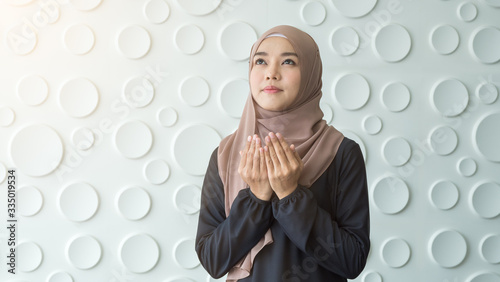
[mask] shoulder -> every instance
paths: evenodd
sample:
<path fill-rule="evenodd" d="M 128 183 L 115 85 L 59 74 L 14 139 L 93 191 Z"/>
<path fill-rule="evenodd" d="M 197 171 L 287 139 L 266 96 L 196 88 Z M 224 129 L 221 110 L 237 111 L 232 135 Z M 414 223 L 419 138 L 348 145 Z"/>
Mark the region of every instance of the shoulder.
<path fill-rule="evenodd" d="M 358 143 L 351 139 L 347 137 L 344 137 L 338 149 L 335 159 L 341 159 L 351 157 L 363 157 L 361 149 Z"/>

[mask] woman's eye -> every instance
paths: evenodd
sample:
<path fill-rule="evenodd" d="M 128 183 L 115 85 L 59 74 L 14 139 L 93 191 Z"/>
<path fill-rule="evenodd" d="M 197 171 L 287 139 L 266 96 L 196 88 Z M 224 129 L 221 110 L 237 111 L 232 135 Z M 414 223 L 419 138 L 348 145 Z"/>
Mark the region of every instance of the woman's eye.
<path fill-rule="evenodd" d="M 287 59 L 282 63 L 284 64 L 295 65 L 295 62 L 291 59 Z"/>
<path fill-rule="evenodd" d="M 265 64 L 265 61 L 262 59 L 257 59 L 255 62 L 256 66 L 257 65 Z"/>

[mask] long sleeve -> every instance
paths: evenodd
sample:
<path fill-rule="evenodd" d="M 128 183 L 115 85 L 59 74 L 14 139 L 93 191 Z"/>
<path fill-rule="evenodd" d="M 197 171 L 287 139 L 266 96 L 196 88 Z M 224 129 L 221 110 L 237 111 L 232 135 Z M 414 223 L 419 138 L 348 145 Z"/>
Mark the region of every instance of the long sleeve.
<path fill-rule="evenodd" d="M 353 279 L 361 273 L 365 265 L 370 246 L 369 235 L 369 215 L 368 196 L 365 166 L 362 154 L 357 144 L 350 140 L 345 142 L 329 169 L 327 179 L 318 185 L 318 183 L 309 189 L 299 187 L 291 194 L 281 200 L 273 199 L 273 212 L 274 216 L 286 235 L 296 247 L 307 254 L 310 258 L 313 265 L 315 263 L 342 277 Z M 283 278 L 291 277 L 298 272 L 289 271 L 284 273 Z M 326 200 L 331 203 L 325 204 Z"/>
<path fill-rule="evenodd" d="M 219 176 L 217 162 L 217 148 L 211 157 L 202 188 L 202 195 L 195 249 L 201 263 L 211 276 L 217 278 L 222 277 L 256 245 L 270 227 L 273 221 L 271 203 L 258 199 L 251 193 L 249 188 L 241 190 L 234 201 L 229 215 L 226 219 L 224 203 L 224 191 L 222 182 Z"/>

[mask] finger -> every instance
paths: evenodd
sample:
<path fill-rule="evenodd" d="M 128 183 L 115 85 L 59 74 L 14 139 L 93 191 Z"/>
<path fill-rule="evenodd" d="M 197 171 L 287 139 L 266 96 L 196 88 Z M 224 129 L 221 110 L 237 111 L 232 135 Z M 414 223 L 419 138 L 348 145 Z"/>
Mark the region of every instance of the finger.
<path fill-rule="evenodd" d="M 271 132 L 270 134 L 269 134 L 272 146 L 276 155 L 276 157 L 278 161 L 281 165 L 285 165 L 289 162 L 285 152 L 284 151 L 282 147 L 281 142 L 275 134 Z"/>
<path fill-rule="evenodd" d="M 293 150 L 290 147 L 294 145 L 289 146 L 285 139 L 283 137 L 280 133 L 277 133 L 276 135 L 281 145 L 281 147 L 289 163 L 290 162 L 294 162 L 296 161 L 296 157 Z"/>
<path fill-rule="evenodd" d="M 260 153 L 261 145 L 260 138 L 255 136 L 253 141 L 254 143 L 254 151 L 253 158 L 252 169 L 255 171 L 260 171 Z"/>
<path fill-rule="evenodd" d="M 247 153 L 250 147 L 251 140 L 252 140 L 251 136 L 248 136 L 247 141 L 245 147 L 242 151 L 240 151 L 241 158 L 239 168 L 240 170 L 244 167 L 246 163 Z"/>
<path fill-rule="evenodd" d="M 246 160 L 246 164 L 248 168 L 252 168 L 253 164 L 253 160 L 255 151 L 255 136 L 252 138 L 251 138 L 249 150 L 247 152 Z"/>
<path fill-rule="evenodd" d="M 265 149 L 261 147 L 260 149 L 259 147 L 259 165 L 260 173 L 266 173 L 267 175 L 266 160 L 264 150 Z"/>
<path fill-rule="evenodd" d="M 268 136 L 266 136 L 266 140 L 267 156 L 268 156 L 267 163 L 268 167 L 270 162 L 273 169 L 273 171 L 276 167 L 281 166 L 280 162 L 277 155 L 276 156 L 276 151 L 270 137 Z"/>
<path fill-rule="evenodd" d="M 268 174 L 274 172 L 274 166 L 273 161 L 270 154 L 270 150 L 269 146 L 265 146 L 264 149 L 264 156 L 267 170 Z M 267 138 L 266 136 L 266 144 L 267 142 L 268 136 Z"/>

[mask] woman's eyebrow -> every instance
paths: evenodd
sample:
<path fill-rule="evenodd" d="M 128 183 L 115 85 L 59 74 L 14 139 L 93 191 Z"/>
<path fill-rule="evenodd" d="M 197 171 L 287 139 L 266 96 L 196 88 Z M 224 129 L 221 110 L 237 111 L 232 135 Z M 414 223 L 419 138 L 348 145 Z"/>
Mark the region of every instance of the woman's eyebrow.
<path fill-rule="evenodd" d="M 296 53 L 292 52 L 285 52 L 281 54 L 282 57 L 291 56 L 299 57 L 298 56 Z M 258 52 L 253 56 L 266 56 L 269 54 L 266 52 L 261 51 L 263 52 Z"/>

